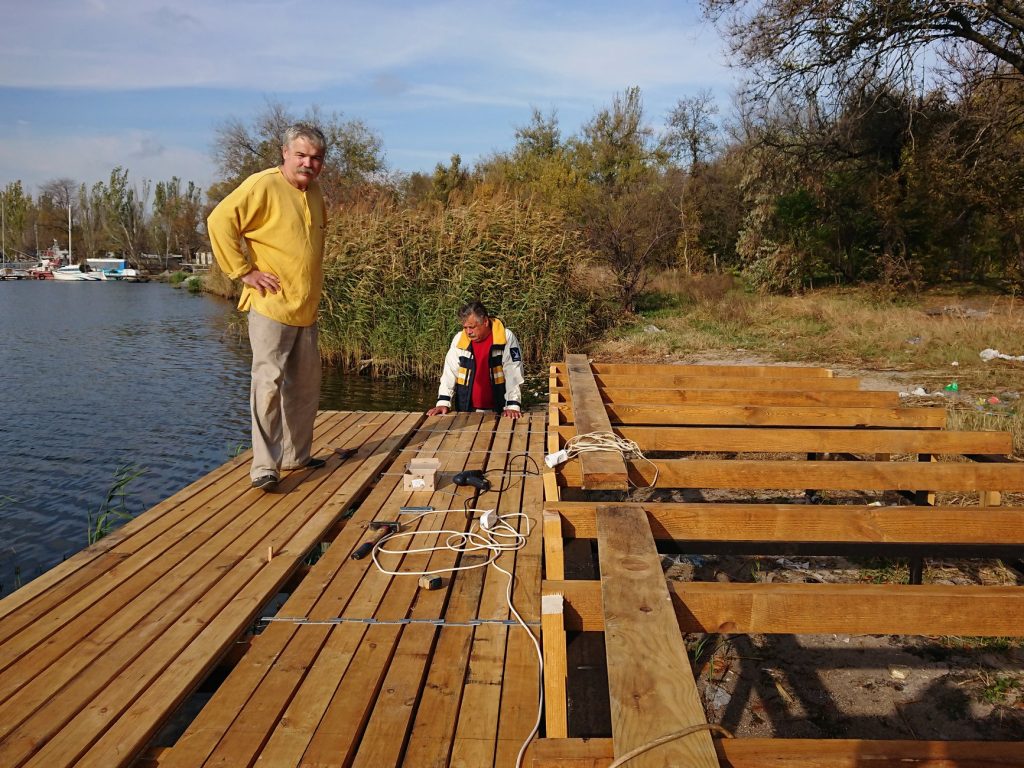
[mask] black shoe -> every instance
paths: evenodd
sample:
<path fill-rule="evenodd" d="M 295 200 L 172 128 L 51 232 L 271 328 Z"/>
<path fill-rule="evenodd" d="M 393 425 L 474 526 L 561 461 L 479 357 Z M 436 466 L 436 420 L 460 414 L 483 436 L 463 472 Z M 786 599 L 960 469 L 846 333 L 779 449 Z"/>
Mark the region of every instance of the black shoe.
<path fill-rule="evenodd" d="M 318 469 L 324 467 L 326 464 L 326 460 L 319 458 L 311 457 L 303 466 L 304 468 L 313 469 Z"/>
<path fill-rule="evenodd" d="M 252 482 L 252 487 L 255 489 L 259 489 L 268 492 L 272 491 L 277 487 L 278 479 L 276 476 L 270 474 L 266 474 L 255 478 Z"/>

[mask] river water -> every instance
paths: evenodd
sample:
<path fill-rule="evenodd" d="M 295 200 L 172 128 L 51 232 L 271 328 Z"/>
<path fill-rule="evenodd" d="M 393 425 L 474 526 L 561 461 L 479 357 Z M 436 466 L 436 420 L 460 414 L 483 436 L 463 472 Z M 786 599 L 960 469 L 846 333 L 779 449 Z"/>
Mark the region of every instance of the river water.
<path fill-rule="evenodd" d="M 86 546 L 89 513 L 100 508 L 119 467 L 130 466 L 146 471 L 127 485 L 127 510 L 140 513 L 229 459 L 249 443 L 248 387 L 250 356 L 247 339 L 232 331 L 233 304 L 221 299 L 174 289 L 163 283 L 63 283 L 51 281 L 0 281 L 0 597 Z M 320 408 L 344 410 L 421 410 L 433 404 L 433 383 L 375 381 L 324 370 Z"/>

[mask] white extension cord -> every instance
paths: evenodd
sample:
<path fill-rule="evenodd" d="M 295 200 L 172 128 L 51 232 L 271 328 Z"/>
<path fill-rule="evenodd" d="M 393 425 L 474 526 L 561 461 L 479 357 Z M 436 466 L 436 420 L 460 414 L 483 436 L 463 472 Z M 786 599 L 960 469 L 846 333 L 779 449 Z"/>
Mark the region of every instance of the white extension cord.
<path fill-rule="evenodd" d="M 445 529 L 435 530 L 399 530 L 382 537 L 372 549 L 371 554 L 375 566 L 383 573 L 390 575 L 430 576 L 491 566 L 507 576 L 506 599 L 509 610 L 534 644 L 538 660 L 539 694 L 537 717 L 533 728 L 521 746 L 514 766 L 519 768 L 528 746 L 540 728 L 543 708 L 543 655 L 539 641 L 515 607 L 512 600 L 513 574 L 496 563 L 502 553 L 517 551 L 525 546 L 532 529 L 530 518 L 522 512 L 500 514 L 494 509 L 467 509 L 467 513 L 480 513 L 478 530 L 473 526 L 467 531 Z M 420 553 L 428 553 L 443 550 L 464 554 L 485 551 L 489 553 L 485 561 L 465 566 L 457 566 L 429 571 L 398 571 L 385 568 L 377 557 L 379 553 L 397 556 Z M 385 544 L 398 538 L 418 536 L 446 536 L 443 544 L 426 547 L 412 547 L 404 549 L 387 548 Z M 429 510 L 417 513 L 411 522 L 432 514 L 448 514 L 453 510 Z M 525 533 L 519 532 L 509 521 L 520 517 L 525 520 Z"/>
<path fill-rule="evenodd" d="M 569 439 L 561 450 L 545 455 L 545 463 L 549 468 L 553 468 L 583 453 L 592 452 L 618 452 L 624 460 L 636 459 L 645 461 L 654 468 L 654 479 L 647 488 L 652 488 L 656 486 L 659 473 L 657 465 L 645 457 L 637 443 L 610 432 L 592 432 L 577 435 Z"/>

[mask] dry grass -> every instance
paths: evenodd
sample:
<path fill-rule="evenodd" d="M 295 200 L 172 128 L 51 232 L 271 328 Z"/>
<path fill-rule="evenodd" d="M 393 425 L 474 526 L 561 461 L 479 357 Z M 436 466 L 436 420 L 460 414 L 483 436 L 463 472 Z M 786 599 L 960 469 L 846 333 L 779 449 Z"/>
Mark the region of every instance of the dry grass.
<path fill-rule="evenodd" d="M 1024 363 L 997 360 L 985 363 L 978 353 L 991 347 L 1012 355 L 1024 354 L 1024 305 L 1017 297 L 989 295 L 958 296 L 947 293 L 928 293 L 896 300 L 884 292 L 869 288 L 821 290 L 795 297 L 767 296 L 745 292 L 728 276 L 688 276 L 671 271 L 652 278 L 636 317 L 613 331 L 588 351 L 606 359 L 685 361 L 709 352 L 727 358 L 764 360 L 912 374 L 915 384 L 933 392 L 956 380 L 959 392 L 950 411 L 950 428 L 1012 431 L 1017 455 L 1024 456 L 1024 421 L 1019 396 L 1024 388 Z"/>

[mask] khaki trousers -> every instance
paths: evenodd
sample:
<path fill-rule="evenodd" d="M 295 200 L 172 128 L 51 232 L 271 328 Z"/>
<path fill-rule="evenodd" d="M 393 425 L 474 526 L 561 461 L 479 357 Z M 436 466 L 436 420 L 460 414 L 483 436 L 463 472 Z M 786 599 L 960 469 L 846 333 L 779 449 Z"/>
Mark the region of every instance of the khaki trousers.
<path fill-rule="evenodd" d="M 318 409 L 321 372 L 317 325 L 302 327 L 285 325 L 250 310 L 248 324 L 252 356 L 250 403 L 252 416 L 253 461 L 250 473 L 252 479 L 269 474 L 279 478 L 280 471 L 301 467 L 310 457 L 314 423 Z"/>

